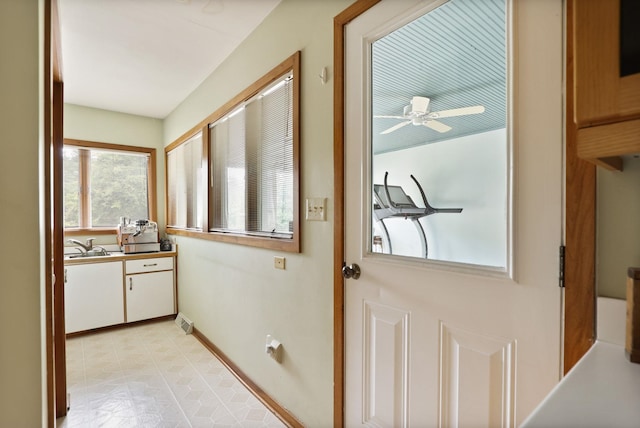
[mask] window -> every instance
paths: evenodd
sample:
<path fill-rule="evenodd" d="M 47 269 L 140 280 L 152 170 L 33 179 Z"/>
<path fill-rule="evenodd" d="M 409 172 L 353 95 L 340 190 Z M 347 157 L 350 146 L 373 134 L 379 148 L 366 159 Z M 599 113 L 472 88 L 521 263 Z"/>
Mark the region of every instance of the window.
<path fill-rule="evenodd" d="M 204 190 L 206 190 L 206 182 L 202 182 L 204 176 L 202 167 L 203 153 L 203 145 L 202 132 L 200 132 L 167 154 L 168 198 L 168 225 L 174 227 L 202 230 L 203 224 L 203 216 Z"/>
<path fill-rule="evenodd" d="M 83 231 L 88 229 L 113 231 L 122 216 L 138 219 L 155 218 L 155 149 L 116 145 L 73 140 L 65 140 L 63 151 L 63 177 L 64 225 L 68 233 L 74 230 Z"/>
<path fill-rule="evenodd" d="M 299 251 L 299 198 L 298 194 L 299 134 L 298 118 L 299 90 L 299 51 L 244 91 L 184 136 L 166 148 L 167 164 L 167 180 L 168 232 L 203 238 L 295 252 Z M 189 183 L 193 183 L 190 194 Z"/>
<path fill-rule="evenodd" d="M 288 74 L 231 113 L 210 126 L 211 166 L 213 179 L 212 218 L 212 231 L 232 231 L 283 237 L 290 237 L 293 231 L 293 193 L 292 76 Z"/>

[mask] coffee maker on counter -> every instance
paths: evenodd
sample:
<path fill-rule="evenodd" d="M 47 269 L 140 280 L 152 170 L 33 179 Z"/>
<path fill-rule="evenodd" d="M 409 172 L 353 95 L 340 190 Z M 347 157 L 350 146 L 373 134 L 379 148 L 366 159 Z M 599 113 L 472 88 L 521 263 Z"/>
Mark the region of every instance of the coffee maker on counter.
<path fill-rule="evenodd" d="M 157 223 L 145 219 L 132 221 L 125 217 L 121 217 L 118 227 L 118 232 L 117 239 L 122 251 L 126 254 L 136 253 L 155 252 L 160 251 L 160 247 Z"/>

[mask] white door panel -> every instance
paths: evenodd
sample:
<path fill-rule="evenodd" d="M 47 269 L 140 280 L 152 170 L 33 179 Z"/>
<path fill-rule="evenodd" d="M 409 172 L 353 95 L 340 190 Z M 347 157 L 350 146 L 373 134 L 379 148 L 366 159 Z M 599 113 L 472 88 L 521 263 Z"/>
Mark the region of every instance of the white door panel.
<path fill-rule="evenodd" d="M 513 14 L 511 67 L 508 135 L 510 143 L 506 158 L 513 160 L 505 173 L 509 184 L 505 267 L 453 263 L 375 253 L 371 252 L 371 151 L 369 73 L 370 45 L 375 40 L 445 2 L 383 0 L 346 26 L 345 127 L 345 255 L 347 264 L 357 263 L 363 272 L 358 280 L 348 279 L 345 283 L 345 422 L 347 426 L 517 426 L 557 382 L 560 376 L 561 336 L 561 292 L 558 286 L 558 250 L 562 234 L 562 1 L 524 0 L 507 9 Z"/>

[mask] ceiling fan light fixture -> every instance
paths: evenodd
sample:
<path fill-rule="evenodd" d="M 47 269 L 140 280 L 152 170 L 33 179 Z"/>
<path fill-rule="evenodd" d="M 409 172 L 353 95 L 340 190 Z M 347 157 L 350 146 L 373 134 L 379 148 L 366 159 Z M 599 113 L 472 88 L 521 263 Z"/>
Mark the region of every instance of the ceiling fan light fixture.
<path fill-rule="evenodd" d="M 429 108 L 430 100 L 429 98 L 425 97 L 418 96 L 414 96 L 411 101 L 412 113 L 420 115 L 423 115 L 427 113 Z"/>

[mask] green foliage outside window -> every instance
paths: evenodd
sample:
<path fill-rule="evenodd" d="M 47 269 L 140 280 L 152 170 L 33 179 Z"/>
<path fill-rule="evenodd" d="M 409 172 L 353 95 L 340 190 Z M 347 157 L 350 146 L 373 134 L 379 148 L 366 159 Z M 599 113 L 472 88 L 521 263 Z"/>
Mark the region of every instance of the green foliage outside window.
<path fill-rule="evenodd" d="M 121 216 L 125 216 L 134 219 L 148 219 L 148 209 L 147 156 L 141 155 L 134 155 L 112 152 L 103 152 L 91 151 L 91 158 L 90 177 L 91 183 L 90 190 L 91 204 L 91 222 L 93 227 L 111 227 L 117 225 Z"/>
<path fill-rule="evenodd" d="M 64 223 L 65 228 L 115 227 L 119 222 L 120 217 L 124 216 L 133 219 L 149 219 L 148 171 L 149 155 L 145 153 L 131 153 L 109 150 L 101 150 L 71 146 L 65 146 L 63 153 L 63 177 Z M 88 204 L 84 206 L 82 197 L 83 187 L 89 190 Z M 90 224 L 82 224 L 83 212 L 90 210 Z M 82 174 L 84 169 L 88 170 L 86 174 Z"/>

